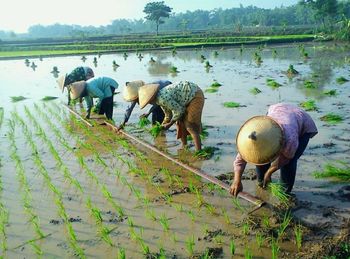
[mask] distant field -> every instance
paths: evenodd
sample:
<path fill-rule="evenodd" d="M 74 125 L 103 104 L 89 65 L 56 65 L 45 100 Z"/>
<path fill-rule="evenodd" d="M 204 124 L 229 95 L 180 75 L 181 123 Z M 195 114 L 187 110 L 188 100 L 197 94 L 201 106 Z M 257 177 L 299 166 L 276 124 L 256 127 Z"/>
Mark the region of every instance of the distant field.
<path fill-rule="evenodd" d="M 174 48 L 199 47 L 205 46 L 209 47 L 216 46 L 226 46 L 250 44 L 286 43 L 311 41 L 316 39 L 315 35 L 306 34 L 304 35 L 280 35 L 264 37 L 258 37 L 254 36 L 250 37 L 234 37 L 230 36 L 224 37 L 205 37 L 201 36 L 185 37 L 154 37 L 152 38 L 148 37 L 143 39 L 127 38 L 115 40 L 93 41 L 86 41 L 66 43 L 54 42 L 55 41 L 49 43 L 36 41 L 32 43 L 28 42 L 23 43 L 21 42 L 8 44 L 4 43 L 0 46 L 0 59 L 7 59 L 28 57 L 51 56 L 71 55 L 75 54 L 96 53 L 119 52 L 136 51 L 149 49 Z"/>

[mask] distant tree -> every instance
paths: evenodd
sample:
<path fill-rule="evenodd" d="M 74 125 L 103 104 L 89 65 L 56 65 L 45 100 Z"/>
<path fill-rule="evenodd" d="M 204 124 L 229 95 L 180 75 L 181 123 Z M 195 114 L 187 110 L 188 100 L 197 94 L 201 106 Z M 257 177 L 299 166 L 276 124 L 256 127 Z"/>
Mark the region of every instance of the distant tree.
<path fill-rule="evenodd" d="M 303 1 L 299 1 L 303 4 L 310 5 L 316 12 L 316 18 L 320 20 L 322 23 L 325 28 L 327 24 L 331 25 L 335 22 L 334 20 L 338 13 L 337 10 L 338 4 L 337 0 L 301 0 Z"/>
<path fill-rule="evenodd" d="M 168 18 L 170 15 L 172 8 L 168 7 L 170 6 L 165 5 L 164 1 L 160 1 L 162 2 L 153 2 L 147 3 L 145 7 L 144 8 L 143 12 L 147 14 L 145 18 L 148 20 L 153 21 L 155 21 L 156 25 L 156 35 L 158 35 L 159 29 L 159 25 L 165 22 L 160 18 Z"/>

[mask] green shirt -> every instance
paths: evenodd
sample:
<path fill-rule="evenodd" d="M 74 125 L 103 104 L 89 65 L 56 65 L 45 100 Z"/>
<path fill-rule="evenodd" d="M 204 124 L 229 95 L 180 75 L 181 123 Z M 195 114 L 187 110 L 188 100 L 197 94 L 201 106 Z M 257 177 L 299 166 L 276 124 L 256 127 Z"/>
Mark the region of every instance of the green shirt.
<path fill-rule="evenodd" d="M 194 83 L 186 81 L 180 81 L 180 82 L 169 85 L 158 92 L 156 99 L 156 103 L 161 107 L 165 114 L 165 119 L 164 117 L 163 123 L 173 122 L 179 120 L 184 114 L 187 106 L 195 96 L 196 92 L 200 89 L 199 86 Z"/>
<path fill-rule="evenodd" d="M 93 99 L 91 98 L 97 98 L 99 99 L 97 105 L 96 103 L 97 108 L 101 106 L 101 103 L 104 98 L 111 97 L 113 94 L 111 88 L 112 86 L 114 89 L 118 88 L 118 84 L 114 79 L 107 77 L 96 77 L 90 79 L 86 81 L 86 90 L 87 96 L 85 96 L 85 100 L 87 105 L 88 112 L 92 108 L 93 104 Z"/>

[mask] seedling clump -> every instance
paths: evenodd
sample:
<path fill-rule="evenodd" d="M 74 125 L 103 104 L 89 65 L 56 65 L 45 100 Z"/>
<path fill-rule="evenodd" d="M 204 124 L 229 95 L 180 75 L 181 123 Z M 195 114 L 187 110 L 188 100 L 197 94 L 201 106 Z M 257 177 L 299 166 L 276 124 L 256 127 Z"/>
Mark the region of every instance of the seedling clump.
<path fill-rule="evenodd" d="M 314 89 L 318 88 L 314 81 L 308 80 L 307 79 L 304 83 L 304 87 L 308 89 Z"/>
<path fill-rule="evenodd" d="M 17 102 L 27 99 L 26 97 L 22 96 L 14 96 L 10 97 L 12 101 L 13 102 Z"/>
<path fill-rule="evenodd" d="M 162 129 L 162 128 L 161 124 L 157 122 L 154 126 L 151 127 L 150 131 L 151 135 L 155 138 L 161 133 Z"/>
<path fill-rule="evenodd" d="M 334 89 L 330 90 L 327 91 L 326 89 L 323 93 L 324 95 L 335 96 L 337 93 L 338 92 Z"/>
<path fill-rule="evenodd" d="M 287 75 L 290 76 L 294 76 L 300 73 L 298 71 L 294 69 L 293 65 L 289 65 L 289 67 L 287 71 Z"/>
<path fill-rule="evenodd" d="M 51 96 L 46 96 L 40 100 L 45 101 L 50 101 L 58 98 L 59 97 Z"/>
<path fill-rule="evenodd" d="M 349 80 L 345 78 L 342 76 L 338 78 L 337 77 L 336 82 L 339 84 L 343 84 L 349 81 Z"/>
<path fill-rule="evenodd" d="M 315 103 L 315 100 L 308 100 L 304 102 L 299 103 L 301 104 L 299 105 L 307 111 L 317 111 L 318 109 Z"/>
<path fill-rule="evenodd" d="M 195 152 L 194 156 L 200 158 L 206 159 L 210 159 L 213 156 L 214 152 L 216 149 L 215 147 L 207 146 L 209 147 L 204 147 L 204 148 L 200 150 Z"/>
<path fill-rule="evenodd" d="M 321 117 L 320 118 L 321 121 L 324 121 L 330 124 L 335 124 L 339 123 L 343 121 L 343 118 L 339 115 L 333 113 L 329 113 Z"/>
<path fill-rule="evenodd" d="M 209 87 L 211 88 L 207 88 L 205 91 L 205 92 L 210 93 L 215 93 L 219 90 L 217 88 Z"/>
<path fill-rule="evenodd" d="M 143 118 L 140 118 L 138 125 L 142 128 L 143 128 L 151 123 L 149 119 L 145 117 L 141 117 Z"/>
<path fill-rule="evenodd" d="M 325 167 L 323 171 L 316 171 L 312 174 L 317 178 L 322 178 L 333 177 L 340 180 L 345 181 L 350 181 L 350 166 L 346 163 L 342 161 L 338 161 L 337 163 L 341 166 L 339 167 L 334 164 L 329 163 L 325 165 Z"/>
<path fill-rule="evenodd" d="M 240 103 L 234 102 L 225 102 L 223 103 L 224 107 L 229 108 L 236 108 L 241 107 Z"/>
<path fill-rule="evenodd" d="M 274 89 L 278 88 L 282 85 L 281 84 L 277 82 L 273 79 L 268 79 L 270 78 L 266 79 L 266 81 L 267 85 L 273 88 Z"/>
<path fill-rule="evenodd" d="M 255 87 L 251 89 L 250 88 L 250 93 L 254 94 L 252 95 L 256 95 L 262 92 L 261 91 L 259 88 Z"/>

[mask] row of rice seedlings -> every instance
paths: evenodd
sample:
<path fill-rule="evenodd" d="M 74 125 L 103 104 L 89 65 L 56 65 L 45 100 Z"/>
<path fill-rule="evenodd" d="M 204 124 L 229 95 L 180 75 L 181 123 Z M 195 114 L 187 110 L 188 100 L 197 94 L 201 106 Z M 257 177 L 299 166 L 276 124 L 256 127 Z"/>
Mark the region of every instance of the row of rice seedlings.
<path fill-rule="evenodd" d="M 96 222 L 97 228 L 98 226 L 98 231 L 102 239 L 103 240 L 108 244 L 113 247 L 113 243 L 111 238 L 109 235 L 111 231 L 103 224 L 102 214 L 100 209 L 96 206 L 93 205 L 91 201 L 91 200 L 90 196 L 87 200 L 86 205 L 87 207 L 90 211 L 90 213 L 94 218 Z"/>
<path fill-rule="evenodd" d="M 10 156 L 15 163 L 16 173 L 17 171 L 17 177 L 19 181 L 22 188 L 22 201 L 24 210 L 28 216 L 28 222 L 30 222 L 36 235 L 36 238 L 40 239 L 44 237 L 45 235 L 42 230 L 40 226 L 39 219 L 38 215 L 35 212 L 33 208 L 31 190 L 28 183 L 27 179 L 25 175 L 25 170 L 20 158 L 17 153 L 17 147 L 15 142 L 13 129 L 11 128 L 8 134 L 10 141 L 12 151 Z M 40 247 L 35 242 L 31 242 L 34 252 L 38 255 L 42 255 L 43 253 Z"/>
<path fill-rule="evenodd" d="M 338 161 L 331 163 L 327 163 L 322 171 L 316 171 L 312 174 L 317 178 L 326 178 L 330 177 L 343 181 L 350 181 L 350 168 L 349 164 L 343 161 Z"/>
<path fill-rule="evenodd" d="M 77 256 L 81 258 L 86 258 L 83 250 L 78 244 L 76 235 L 65 209 L 62 199 L 62 194 L 60 190 L 53 184 L 51 178 L 40 157 L 37 147 L 32 138 L 32 135 L 23 120 L 18 114 L 13 112 L 13 117 L 15 117 L 21 126 L 23 130 L 24 135 L 28 143 L 32 150 L 32 158 L 34 162 L 39 170 L 40 174 L 42 175 L 47 186 L 52 192 L 55 198 L 55 202 L 57 206 L 59 215 L 63 220 L 65 224 L 69 238 L 69 242 L 74 252 Z"/>
<path fill-rule="evenodd" d="M 27 116 L 31 121 L 36 129 L 40 134 L 38 134 L 41 139 L 47 144 L 52 155 L 56 161 L 57 163 L 57 168 L 61 171 L 62 171 L 64 177 L 72 184 L 76 187 L 76 189 L 82 193 L 84 192 L 82 187 L 78 180 L 72 176 L 71 172 L 70 171 L 64 163 L 61 158 L 61 157 L 54 146 L 51 140 L 46 136 L 45 132 L 42 128 L 39 123 L 26 106 L 25 107 L 25 112 Z M 68 144 L 61 135 L 60 131 L 56 128 L 54 124 L 49 120 L 46 121 L 51 123 L 49 123 L 49 125 L 54 133 L 61 143 L 64 142 L 63 146 L 69 148 L 67 149 L 72 150 Z M 40 115 L 44 115 L 43 113 L 39 111 L 39 107 L 36 105 L 35 107 Z M 42 116 L 46 119 L 47 118 L 48 119 L 47 116 Z"/>

